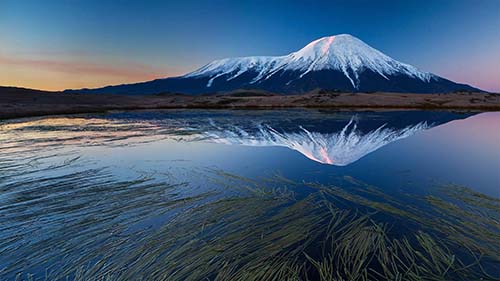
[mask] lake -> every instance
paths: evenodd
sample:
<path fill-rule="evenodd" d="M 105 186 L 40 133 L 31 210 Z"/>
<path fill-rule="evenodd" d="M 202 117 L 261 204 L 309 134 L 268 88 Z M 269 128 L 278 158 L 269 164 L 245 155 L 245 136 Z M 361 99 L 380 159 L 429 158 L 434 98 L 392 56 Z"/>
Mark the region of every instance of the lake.
<path fill-rule="evenodd" d="M 474 113 L 419 111 L 358 112 L 296 109 L 268 111 L 228 110 L 184 110 L 140 111 L 8 120 L 0 122 L 0 280 L 195 280 L 471 280 L 500 278 L 500 112 Z"/>

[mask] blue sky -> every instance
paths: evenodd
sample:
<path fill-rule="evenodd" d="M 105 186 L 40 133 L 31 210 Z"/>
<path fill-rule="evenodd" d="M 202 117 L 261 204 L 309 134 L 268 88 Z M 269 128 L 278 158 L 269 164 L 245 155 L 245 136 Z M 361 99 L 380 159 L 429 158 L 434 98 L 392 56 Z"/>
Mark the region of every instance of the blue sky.
<path fill-rule="evenodd" d="M 49 89 L 91 87 L 144 80 L 181 74 L 192 70 L 212 60 L 225 57 L 259 55 L 283 55 L 299 49 L 311 41 L 320 37 L 344 33 L 351 34 L 394 58 L 459 82 L 464 82 L 492 91 L 500 91 L 500 0 L 459 1 L 436 0 L 432 1 L 232 1 L 117 1 L 72 0 L 32 1 L 1 0 L 0 5 L 0 84 Z"/>

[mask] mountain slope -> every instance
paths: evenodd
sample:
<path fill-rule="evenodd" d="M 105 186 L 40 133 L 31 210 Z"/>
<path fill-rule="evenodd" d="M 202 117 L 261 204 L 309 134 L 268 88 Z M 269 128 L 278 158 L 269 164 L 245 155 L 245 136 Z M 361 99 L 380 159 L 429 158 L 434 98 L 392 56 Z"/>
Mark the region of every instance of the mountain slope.
<path fill-rule="evenodd" d="M 253 57 L 231 58 L 213 61 L 197 70 L 183 76 L 156 80 L 134 84 L 112 86 L 89 90 L 77 90 L 81 92 L 116 93 L 121 94 L 151 94 L 163 92 L 178 92 L 196 94 L 211 92 L 228 91 L 243 88 L 250 88 L 285 93 L 297 93 L 309 91 L 318 88 L 351 92 L 369 92 L 376 91 L 426 93 L 447 92 L 460 90 L 473 91 L 479 90 L 467 85 L 459 84 L 430 73 L 421 71 L 414 67 L 395 60 L 368 45 L 359 39 L 347 34 L 342 34 L 323 38 L 313 41 L 300 50 L 284 56 L 268 57 L 263 56 Z"/>

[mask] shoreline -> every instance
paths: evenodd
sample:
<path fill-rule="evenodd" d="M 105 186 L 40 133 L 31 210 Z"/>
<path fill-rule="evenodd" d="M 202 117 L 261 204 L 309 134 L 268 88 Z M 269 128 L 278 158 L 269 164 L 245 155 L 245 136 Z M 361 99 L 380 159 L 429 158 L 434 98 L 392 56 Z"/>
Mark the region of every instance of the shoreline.
<path fill-rule="evenodd" d="M 39 91 L 16 88 L 0 88 L 0 120 L 14 119 L 18 118 L 91 113 L 104 113 L 108 111 L 147 110 L 178 109 L 215 109 L 250 110 L 273 110 L 299 108 L 318 109 L 347 110 L 353 111 L 360 110 L 436 110 L 469 111 L 479 112 L 484 111 L 500 111 L 500 94 L 480 93 L 419 94 L 395 93 L 339 93 L 320 90 L 298 95 L 283 95 L 253 90 L 240 90 L 229 93 L 197 96 L 178 94 L 167 94 L 136 96 L 93 94 L 81 94 Z"/>

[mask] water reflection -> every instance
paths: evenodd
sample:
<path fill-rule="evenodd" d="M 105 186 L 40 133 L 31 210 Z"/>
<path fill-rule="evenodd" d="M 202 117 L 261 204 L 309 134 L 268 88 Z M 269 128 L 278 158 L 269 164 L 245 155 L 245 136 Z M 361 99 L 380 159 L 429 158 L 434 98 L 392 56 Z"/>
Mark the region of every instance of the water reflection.
<path fill-rule="evenodd" d="M 471 114 L 459 114 L 447 112 L 393 112 L 377 113 L 369 112 L 349 113 L 294 110 L 282 111 L 278 115 L 274 112 L 247 111 L 243 114 L 215 111 L 168 111 L 112 114 L 103 118 L 47 118 L 0 125 L 3 132 L 1 138 L 4 148 L 9 148 L 9 144 L 19 148 L 15 143 L 16 136 L 22 133 L 21 140 L 25 146 L 27 139 L 40 145 L 53 143 L 69 145 L 120 145 L 120 141 L 125 141 L 128 146 L 136 142 L 145 142 L 166 138 L 178 141 L 197 142 L 201 141 L 235 145 L 256 146 L 276 146 L 285 147 L 301 153 L 309 159 L 320 163 L 341 166 L 345 166 L 388 144 L 452 120 L 468 117 Z"/>
<path fill-rule="evenodd" d="M 451 176 L 451 183 L 422 181 L 428 177 L 427 167 L 437 171 L 437 166 L 424 162 L 401 172 L 411 155 L 424 154 L 425 135 L 434 136 L 449 147 L 450 141 L 435 127 L 454 128 L 452 120 L 467 118 L 470 114 L 443 112 L 333 112 L 301 110 L 284 111 L 183 111 L 125 112 L 91 116 L 44 118 L 5 122 L 0 125 L 0 279 L 29 279 L 32 273 L 36 279 L 46 276 L 51 280 L 88 280 L 101 279 L 124 280 L 268 280 L 364 280 L 413 280 L 491 279 L 497 277 L 499 257 L 499 200 L 468 187 L 452 183 L 458 176 Z M 495 175 L 483 168 L 485 185 L 495 185 Z M 449 162 L 442 162 L 440 173 L 456 174 Z M 472 179 L 475 173 L 470 168 L 461 175 Z M 468 151 L 458 148 L 464 153 L 478 155 L 479 147 Z M 463 121 L 462 128 L 471 128 L 470 118 Z M 455 154 L 453 150 L 445 150 L 437 146 L 437 150 Z M 391 164 L 400 169 L 394 175 Z M 482 127 L 478 134 L 492 128 Z M 499 147 L 492 143 L 489 151 Z"/>

